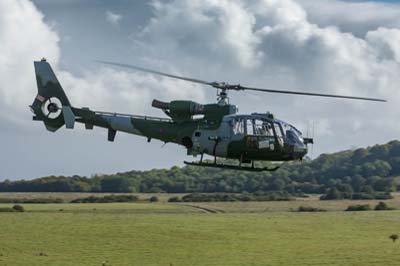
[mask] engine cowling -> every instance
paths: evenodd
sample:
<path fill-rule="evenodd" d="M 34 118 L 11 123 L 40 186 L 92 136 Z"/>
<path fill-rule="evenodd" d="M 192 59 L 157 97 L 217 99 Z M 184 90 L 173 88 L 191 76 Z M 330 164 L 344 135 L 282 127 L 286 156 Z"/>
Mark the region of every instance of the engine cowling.
<path fill-rule="evenodd" d="M 161 109 L 169 115 L 173 120 L 178 121 L 191 120 L 194 115 L 199 115 L 204 114 L 204 105 L 191 101 L 180 100 L 168 102 L 164 102 L 154 99 L 152 103 L 152 106 L 156 108 Z"/>

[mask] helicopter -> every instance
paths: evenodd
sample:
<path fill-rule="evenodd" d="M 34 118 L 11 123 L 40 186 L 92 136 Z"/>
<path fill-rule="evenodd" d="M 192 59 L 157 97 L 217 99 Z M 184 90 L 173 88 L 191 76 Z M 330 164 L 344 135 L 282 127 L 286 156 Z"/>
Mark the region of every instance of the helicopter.
<path fill-rule="evenodd" d="M 277 90 L 246 87 L 239 84 L 233 85 L 223 82 L 210 82 L 197 79 L 179 76 L 131 65 L 106 61 L 96 61 L 115 67 L 121 67 L 209 86 L 217 89 L 217 103 L 202 104 L 189 100 L 176 100 L 169 102 L 165 102 L 154 99 L 152 103 L 152 107 L 162 110 L 169 118 L 146 116 L 98 111 L 92 110 L 86 107 L 78 108 L 72 106 L 49 63 L 44 59 L 34 62 L 38 93 L 30 107 L 33 114 L 33 121 L 42 121 L 48 131 L 54 132 L 64 126 L 68 129 L 74 129 L 75 122 L 82 123 L 87 130 L 92 130 L 94 126 L 104 128 L 108 130 L 107 140 L 113 142 L 118 131 L 145 137 L 149 143 L 153 138 L 166 143 L 173 143 L 181 145 L 187 149 L 187 155 L 201 156 L 200 161 L 196 162 L 183 162 L 189 165 L 251 171 L 276 171 L 280 166 L 268 167 L 255 167 L 255 161 L 279 162 L 301 160 L 305 157 L 308 151 L 308 145 L 314 143 L 313 138 L 303 137 L 302 133 L 294 126 L 277 118 L 271 113 L 238 114 L 238 108 L 229 102 L 228 91 L 255 91 L 273 93 L 301 95 L 381 102 L 387 102 L 383 99 L 294 91 Z M 216 158 L 222 158 L 239 162 L 235 165 L 222 163 Z M 214 160 L 208 161 L 203 160 L 204 154 L 213 156 Z"/>

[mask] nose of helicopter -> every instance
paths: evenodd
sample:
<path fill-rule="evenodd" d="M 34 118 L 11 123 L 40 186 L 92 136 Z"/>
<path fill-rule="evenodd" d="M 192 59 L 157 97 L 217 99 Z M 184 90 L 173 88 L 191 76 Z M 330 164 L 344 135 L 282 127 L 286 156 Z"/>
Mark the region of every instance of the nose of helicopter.
<path fill-rule="evenodd" d="M 293 159 L 300 160 L 302 160 L 305 155 L 307 154 L 308 150 L 307 145 L 304 143 L 296 143 L 293 147 L 292 153 Z"/>
<path fill-rule="evenodd" d="M 293 149 L 293 154 L 295 159 L 303 159 L 303 157 L 307 154 L 308 150 L 308 144 L 313 144 L 314 142 L 312 138 L 304 138 L 301 142 L 297 142 L 294 146 Z"/>
<path fill-rule="evenodd" d="M 308 150 L 308 144 L 313 142 L 311 141 L 313 140 L 305 138 L 307 139 L 299 139 L 298 141 L 290 143 L 288 143 L 289 149 L 291 155 L 290 157 L 294 160 L 302 160 L 305 155 L 307 154 Z"/>

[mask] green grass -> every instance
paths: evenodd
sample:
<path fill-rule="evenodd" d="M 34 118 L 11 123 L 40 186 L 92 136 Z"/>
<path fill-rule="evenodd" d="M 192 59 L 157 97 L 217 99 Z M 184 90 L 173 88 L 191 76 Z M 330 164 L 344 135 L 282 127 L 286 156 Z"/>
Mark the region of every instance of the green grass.
<path fill-rule="evenodd" d="M 400 257 L 400 241 L 393 243 L 388 237 L 394 233 L 400 234 L 400 211 L 364 212 L 358 213 L 332 211 L 324 213 L 266 212 L 264 208 L 271 208 L 271 202 L 261 208 L 258 202 L 252 214 L 245 209 L 255 204 L 229 203 L 220 203 L 217 207 L 226 212 L 215 214 L 206 213 L 200 209 L 181 204 L 153 203 L 118 203 L 114 204 L 24 204 L 26 213 L 0 213 L 0 266 L 50 265 L 54 266 L 101 265 L 103 261 L 108 261 L 107 265 L 117 266 L 146 265 L 186 266 L 191 265 L 268 265 L 272 266 L 285 265 L 332 265 L 343 266 L 399 265 Z M 2 203 L 0 207 L 11 206 Z M 216 206 L 210 203 L 209 208 Z"/>

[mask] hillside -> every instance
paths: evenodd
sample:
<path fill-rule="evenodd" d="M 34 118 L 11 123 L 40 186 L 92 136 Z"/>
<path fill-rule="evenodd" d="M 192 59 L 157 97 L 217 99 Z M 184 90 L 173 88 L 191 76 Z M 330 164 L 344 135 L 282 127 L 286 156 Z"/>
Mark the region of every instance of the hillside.
<path fill-rule="evenodd" d="M 173 167 L 169 169 L 164 169 L 144 171 L 133 171 L 108 175 L 99 175 L 91 177 L 71 176 L 73 177 L 51 176 L 30 180 L 8 181 L 0 182 L 0 192 L 154 192 L 182 193 L 195 192 L 246 192 L 285 191 L 291 193 L 316 193 L 321 194 L 326 193 L 334 197 L 345 197 L 346 193 L 361 193 L 388 192 L 397 190 L 396 185 L 396 177 L 400 175 L 400 141 L 392 141 L 386 144 L 329 154 L 322 154 L 315 160 L 284 164 L 278 171 L 257 173 L 196 167 Z"/>

